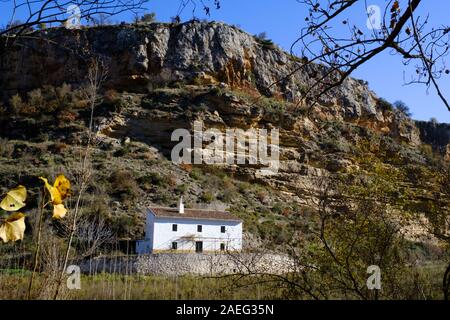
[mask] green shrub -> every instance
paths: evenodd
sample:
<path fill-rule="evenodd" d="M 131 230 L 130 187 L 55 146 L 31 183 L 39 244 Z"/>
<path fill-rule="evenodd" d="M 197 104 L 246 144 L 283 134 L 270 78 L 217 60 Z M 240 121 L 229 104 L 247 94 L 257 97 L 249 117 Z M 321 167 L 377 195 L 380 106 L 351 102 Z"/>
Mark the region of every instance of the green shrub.
<path fill-rule="evenodd" d="M 168 185 L 169 183 L 168 179 L 169 180 L 167 176 L 164 176 L 159 173 L 155 172 L 152 172 L 148 174 L 139 178 L 138 179 L 139 184 L 144 184 L 163 187 Z"/>
<path fill-rule="evenodd" d="M 248 192 L 251 188 L 251 184 L 247 182 L 242 182 L 238 184 L 238 191 L 243 194 L 247 194 Z"/>
<path fill-rule="evenodd" d="M 350 152 L 351 148 L 350 144 L 343 137 L 337 138 L 335 138 L 331 136 L 329 136 L 324 139 L 322 143 L 322 146 L 326 149 L 332 152 L 342 152 L 346 153 Z"/>
<path fill-rule="evenodd" d="M 115 234 L 119 237 L 127 236 L 128 235 L 130 230 L 133 226 L 134 224 L 134 218 L 126 215 L 121 215 L 118 217 L 113 218 L 109 224 L 110 224 Z"/>
<path fill-rule="evenodd" d="M 269 49 L 273 49 L 275 46 L 272 40 L 271 40 L 267 38 L 267 34 L 266 32 L 262 32 L 254 36 L 254 39 L 259 43 L 265 48 Z"/>
<path fill-rule="evenodd" d="M 140 189 L 137 182 L 134 177 L 133 173 L 127 170 L 117 170 L 112 173 L 110 177 L 111 188 L 114 195 L 118 196 L 123 203 L 129 204 L 136 199 L 139 194 Z"/>
<path fill-rule="evenodd" d="M 268 197 L 268 192 L 265 190 L 259 190 L 256 194 L 257 199 L 261 202 L 266 202 Z"/>
<path fill-rule="evenodd" d="M 162 193 L 159 193 L 155 195 L 155 199 L 154 199 L 156 203 L 164 205 L 170 205 L 173 199 L 166 191 L 162 190 Z"/>
<path fill-rule="evenodd" d="M 202 171 L 201 170 L 197 168 L 193 168 L 189 174 L 190 177 L 195 180 L 200 180 L 203 175 Z"/>
<path fill-rule="evenodd" d="M 377 102 L 377 107 L 383 111 L 393 111 L 394 109 L 393 105 L 389 102 L 386 100 L 382 98 L 380 98 Z"/>
<path fill-rule="evenodd" d="M 20 95 L 16 94 L 17 95 L 12 96 L 9 101 L 9 105 L 12 112 L 13 113 L 16 115 L 20 113 L 21 112 L 24 105 L 22 98 L 21 99 Z"/>
<path fill-rule="evenodd" d="M 409 117 L 413 116 L 412 115 L 408 106 L 402 101 L 398 100 L 399 101 L 395 101 L 393 105 L 396 109 L 405 115 Z"/>
<path fill-rule="evenodd" d="M 9 141 L 8 139 L 4 138 L 0 138 L 0 155 L 1 157 L 10 158 L 12 155 L 14 151 L 14 144 L 10 142 Z"/>
<path fill-rule="evenodd" d="M 140 23 L 138 22 L 148 23 L 152 23 L 156 22 L 156 13 L 152 12 L 151 13 L 147 13 L 142 16 L 143 17 L 138 18 L 135 22 Z"/>
<path fill-rule="evenodd" d="M 285 207 L 283 203 L 278 202 L 274 204 L 272 208 L 272 211 L 277 214 L 282 214 L 283 211 Z"/>
<path fill-rule="evenodd" d="M 239 196 L 238 192 L 237 194 L 237 189 L 229 180 L 225 180 L 227 181 L 224 181 L 224 190 L 223 190 L 221 198 L 223 202 L 229 203 L 231 202 Z"/>
<path fill-rule="evenodd" d="M 185 194 L 187 191 L 188 190 L 188 186 L 185 184 L 182 184 L 178 185 L 175 189 L 176 193 L 179 194 Z"/>
<path fill-rule="evenodd" d="M 37 110 L 41 109 L 45 104 L 44 97 L 43 97 L 41 89 L 36 89 L 29 92 L 28 93 L 28 103 L 29 107 L 34 108 Z"/>
<path fill-rule="evenodd" d="M 123 157 L 130 153 L 131 150 L 130 149 L 129 145 L 126 145 L 115 151 L 113 154 L 114 157 Z"/>
<path fill-rule="evenodd" d="M 201 200 L 204 202 L 209 203 L 213 201 L 214 199 L 214 194 L 212 192 L 208 191 L 204 191 L 201 197 Z"/>

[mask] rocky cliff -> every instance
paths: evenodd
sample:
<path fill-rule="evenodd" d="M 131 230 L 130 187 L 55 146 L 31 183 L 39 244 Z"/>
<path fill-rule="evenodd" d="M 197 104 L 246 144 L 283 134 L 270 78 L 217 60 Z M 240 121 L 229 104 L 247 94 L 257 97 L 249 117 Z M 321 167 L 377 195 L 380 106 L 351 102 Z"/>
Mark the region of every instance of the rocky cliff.
<path fill-rule="evenodd" d="M 440 155 L 426 149 L 420 131 L 413 121 L 376 96 L 364 81 L 349 79 L 313 106 L 300 104 L 302 95 L 315 78 L 323 72 L 322 66 L 312 65 L 302 68 L 302 59 L 287 54 L 269 42 L 260 40 L 234 27 L 215 22 L 207 23 L 193 21 L 177 25 L 162 24 L 106 26 L 76 30 L 52 29 L 33 33 L 1 53 L 0 86 L 5 102 L 0 121 L 2 137 L 10 140 L 11 147 L 4 143 L 2 178 L 9 179 L 18 169 L 25 178 L 41 171 L 50 163 L 58 168 L 72 165 L 89 114 L 78 91 L 86 81 L 90 59 L 97 56 L 107 68 L 107 77 L 102 89 L 103 100 L 95 111 L 97 142 L 94 165 L 105 188 L 94 189 L 102 195 L 109 215 L 136 213 L 139 221 L 142 207 L 152 203 L 175 205 L 178 195 L 183 194 L 192 205 L 208 204 L 228 208 L 245 219 L 250 231 L 269 233 L 267 225 L 282 228 L 284 216 L 298 210 L 298 206 L 309 206 L 321 179 L 345 178 L 356 185 L 362 176 L 380 178 L 391 187 L 386 201 L 402 211 L 431 216 L 437 210 L 448 210 L 449 198 L 443 179 L 446 164 Z M 280 130 L 280 171 L 275 175 L 263 178 L 257 175 L 257 167 L 250 165 L 231 165 L 213 169 L 206 165 L 200 167 L 178 166 L 170 162 L 171 134 L 177 128 L 191 129 L 195 120 L 202 120 L 208 128 L 227 129 L 276 128 Z M 20 170 L 15 163 L 20 159 L 29 164 L 30 153 L 33 158 L 33 168 Z M 136 181 L 123 187 L 123 180 Z M 131 192 L 136 200 L 128 201 Z M 14 108 L 18 99 L 21 109 Z M 36 95 L 41 104 L 35 106 Z M 41 109 L 40 105 L 55 106 Z"/>
<path fill-rule="evenodd" d="M 302 98 L 302 94 L 314 80 L 322 75 L 324 69 L 317 65 L 308 65 L 302 69 L 302 60 L 286 53 L 267 41 L 259 40 L 235 27 L 219 23 L 202 23 L 194 21 L 178 25 L 156 23 L 136 26 L 132 25 L 109 26 L 71 30 L 60 28 L 34 33 L 24 40 L 19 41 L 14 47 L 1 55 L 0 70 L 2 74 L 0 85 L 1 92 L 8 96 L 18 91 L 25 92 L 47 85 L 59 85 L 65 83 L 78 85 L 86 81 L 88 62 L 92 56 L 101 57 L 108 66 L 108 80 L 105 87 L 137 93 L 146 93 L 155 88 L 179 83 L 204 84 L 216 85 L 222 83 L 234 89 L 239 88 L 255 89 L 266 97 L 278 96 L 289 102 L 297 102 Z M 418 133 L 413 124 L 405 119 L 397 122 L 395 115 L 379 107 L 376 95 L 369 90 L 365 82 L 348 78 L 340 88 L 320 98 L 320 104 L 315 113 L 323 119 L 343 120 L 366 124 L 384 132 L 391 132 L 413 143 L 418 143 Z"/>

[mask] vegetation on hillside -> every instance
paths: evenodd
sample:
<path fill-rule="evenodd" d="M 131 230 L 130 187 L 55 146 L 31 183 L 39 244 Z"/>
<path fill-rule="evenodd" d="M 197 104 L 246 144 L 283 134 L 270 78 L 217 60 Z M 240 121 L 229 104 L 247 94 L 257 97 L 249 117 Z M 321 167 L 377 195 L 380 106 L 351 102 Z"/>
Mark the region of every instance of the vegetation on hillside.
<path fill-rule="evenodd" d="M 278 288 L 272 293 L 277 297 L 302 298 L 441 298 L 440 278 L 444 269 L 448 243 L 435 239 L 424 239 L 421 235 L 444 235 L 449 199 L 449 174 L 440 154 L 427 145 L 414 146 L 381 132 L 356 123 L 315 118 L 317 131 L 296 132 L 297 143 L 303 147 L 308 143 L 310 148 L 302 160 L 306 171 L 328 172 L 332 185 L 327 189 L 331 194 L 323 195 L 321 188 L 322 179 L 309 176 L 316 191 L 301 188 L 289 189 L 276 180 L 259 180 L 251 174 L 251 166 L 239 170 L 222 166 L 175 165 L 168 159 L 166 146 L 139 136 L 129 136 L 120 127 L 92 136 L 88 166 L 91 179 L 86 180 L 81 197 L 80 223 L 94 226 L 93 236 L 75 232 L 70 249 L 71 258 L 87 258 L 127 251 L 120 243 L 142 238 L 145 207 L 152 204 L 174 207 L 182 195 L 188 207 L 208 206 L 228 209 L 244 220 L 245 231 L 259 244 L 259 250 L 286 253 L 303 267 L 298 272 L 282 278 L 267 274 L 257 277 L 242 277 L 228 285 L 217 279 L 213 287 L 256 286 L 261 292 L 271 286 Z M 16 273 L 28 268 L 31 254 L 35 251 L 38 226 L 39 195 L 42 184 L 38 177 L 48 177 L 50 181 L 61 173 L 73 182 L 73 196 L 67 199 L 69 222 L 80 193 L 79 165 L 83 158 L 90 122 L 90 99 L 86 88 L 63 85 L 57 88 L 46 87 L 21 96 L 16 94 L 3 106 L 0 121 L 2 128 L 0 145 L 2 192 L 21 184 L 27 186 L 29 196 L 27 202 L 26 236 L 22 243 L 2 244 L 2 267 L 9 273 L 4 282 L 15 281 Z M 257 118 L 290 130 L 294 120 L 312 116 L 303 109 L 275 97 L 258 97 L 250 90 L 237 90 L 199 85 L 175 85 L 151 90 L 148 94 L 136 94 L 107 90 L 96 96 L 93 123 L 93 128 L 99 128 L 103 120 L 116 118 L 133 119 L 133 114 L 150 115 L 167 112 L 176 119 L 201 117 L 207 121 L 213 121 L 215 108 L 225 108 L 229 102 L 258 109 Z M 60 269 L 72 226 L 64 221 L 52 221 L 46 216 L 42 241 L 42 254 L 37 281 L 51 282 L 51 273 Z M 114 286 L 122 287 L 120 295 L 109 291 L 96 292 L 94 284 L 111 285 L 109 276 L 86 278 L 88 288 L 73 298 L 121 297 L 132 298 L 140 279 L 131 276 L 114 278 Z M 367 277 L 365 266 L 377 263 L 383 270 L 385 279 L 389 279 L 383 292 L 378 296 L 364 288 Z M 180 290 L 179 297 L 191 297 L 187 288 L 190 280 L 181 280 L 177 289 L 169 279 L 161 279 L 168 290 Z M 423 234 L 415 234 L 411 225 L 425 217 L 427 221 Z M 238 291 L 218 290 L 221 298 L 238 297 Z M 148 297 L 172 298 L 170 293 L 159 295 L 150 289 Z M 196 297 L 207 297 L 212 291 L 201 289 Z M 41 297 L 51 297 L 54 288 L 42 293 Z M 262 293 L 254 297 L 269 298 Z"/>

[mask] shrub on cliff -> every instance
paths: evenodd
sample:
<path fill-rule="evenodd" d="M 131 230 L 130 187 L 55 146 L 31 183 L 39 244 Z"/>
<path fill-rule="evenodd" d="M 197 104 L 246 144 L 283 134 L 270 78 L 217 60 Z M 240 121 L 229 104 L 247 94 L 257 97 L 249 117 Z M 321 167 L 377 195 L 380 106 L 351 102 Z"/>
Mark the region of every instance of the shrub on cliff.
<path fill-rule="evenodd" d="M 24 104 L 22 99 L 20 95 L 18 93 L 10 98 L 9 103 L 10 109 L 13 114 L 18 115 L 21 111 Z"/>
<path fill-rule="evenodd" d="M 395 101 L 394 104 L 393 104 L 396 109 L 405 115 L 409 117 L 413 116 L 412 115 L 408 106 L 402 101 L 398 100 L 399 101 Z"/>
<path fill-rule="evenodd" d="M 156 14 L 153 12 L 145 14 L 139 19 L 139 22 L 147 23 L 151 23 L 156 22 Z"/>
<path fill-rule="evenodd" d="M 112 173 L 110 177 L 111 188 L 112 193 L 116 196 L 123 202 L 129 206 L 138 196 L 140 191 L 138 184 L 135 179 L 133 173 L 127 170 L 117 170 Z"/>
<path fill-rule="evenodd" d="M 382 98 L 380 98 L 377 102 L 377 107 L 383 111 L 393 111 L 394 109 L 392 104 L 386 100 Z"/>

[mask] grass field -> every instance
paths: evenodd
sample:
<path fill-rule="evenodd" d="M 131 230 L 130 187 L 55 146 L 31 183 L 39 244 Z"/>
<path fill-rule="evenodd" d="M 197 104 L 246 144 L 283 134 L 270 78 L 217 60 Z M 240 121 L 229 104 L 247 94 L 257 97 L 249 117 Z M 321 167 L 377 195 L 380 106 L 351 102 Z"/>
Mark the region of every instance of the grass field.
<path fill-rule="evenodd" d="M 80 282 L 81 289 L 68 290 L 65 279 L 58 299 L 83 300 L 160 300 L 239 299 L 252 299 L 256 300 L 271 299 L 308 299 L 308 296 L 292 294 L 287 287 L 260 277 L 256 278 L 249 277 L 243 278 L 239 276 L 217 277 L 205 277 L 192 275 L 172 276 L 151 275 L 147 276 L 137 275 L 125 275 L 114 273 L 101 273 L 94 275 L 81 275 Z M 427 300 L 442 299 L 441 282 L 443 265 L 428 265 L 420 268 L 414 279 L 406 278 L 401 281 L 404 292 L 414 293 L 410 296 L 406 295 L 401 298 Z M 9 299 L 26 299 L 30 273 L 29 271 L 20 269 L 0 269 L 0 300 Z M 53 299 L 53 294 L 55 287 L 55 279 L 54 275 L 42 273 L 37 276 L 32 294 L 32 299 Z M 331 295 L 331 299 L 342 299 L 346 297 Z M 317 284 L 319 285 L 321 278 L 317 278 Z"/>
<path fill-rule="evenodd" d="M 237 286 L 234 278 L 217 278 L 194 276 L 145 276 L 112 274 L 102 273 L 94 276 L 81 275 L 81 289 L 68 290 L 64 282 L 61 299 L 88 300 L 167 300 L 185 299 L 189 300 L 202 299 L 280 299 L 282 294 L 281 289 L 277 291 L 265 284 L 255 284 L 247 286 Z M 25 299 L 27 295 L 29 272 L 16 269 L 0 270 L 0 299 Z M 41 274 L 37 279 L 35 289 L 32 295 L 38 299 L 51 299 L 51 290 L 47 289 L 52 286 L 46 275 Z"/>

